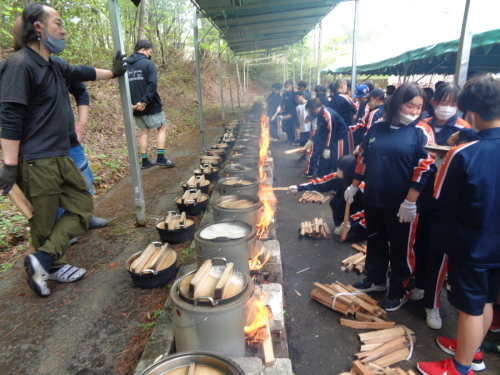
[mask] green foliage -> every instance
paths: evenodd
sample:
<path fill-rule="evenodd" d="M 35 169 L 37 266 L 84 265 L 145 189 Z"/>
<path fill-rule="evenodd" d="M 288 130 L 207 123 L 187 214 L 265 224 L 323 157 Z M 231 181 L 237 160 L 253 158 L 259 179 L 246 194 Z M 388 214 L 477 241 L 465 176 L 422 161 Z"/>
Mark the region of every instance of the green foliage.
<path fill-rule="evenodd" d="M 157 309 L 153 314 L 153 319 L 157 319 L 161 314 L 162 310 L 163 312 L 163 307 L 161 307 Z"/>
<path fill-rule="evenodd" d="M 6 251 L 26 240 L 28 235 L 26 228 L 26 219 L 16 211 L 12 209 L 12 206 L 5 197 L 1 196 L 0 199 L 0 207 L 2 210 L 2 215 L 0 218 L 0 252 Z"/>
<path fill-rule="evenodd" d="M 138 327 L 143 329 L 143 331 L 147 331 L 148 330 L 156 325 L 156 322 L 151 322 L 147 323 L 140 323 L 139 322 Z"/>

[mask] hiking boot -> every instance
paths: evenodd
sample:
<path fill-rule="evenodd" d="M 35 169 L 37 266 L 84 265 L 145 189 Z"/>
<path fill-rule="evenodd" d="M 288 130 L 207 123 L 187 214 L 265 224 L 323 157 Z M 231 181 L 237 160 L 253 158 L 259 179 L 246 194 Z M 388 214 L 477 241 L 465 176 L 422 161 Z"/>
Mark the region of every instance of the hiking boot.
<path fill-rule="evenodd" d="M 379 304 L 379 306 L 385 310 L 390 312 L 398 310 L 398 309 L 408 301 L 408 298 L 405 294 L 404 296 L 400 298 L 387 295 Z"/>
<path fill-rule="evenodd" d="M 500 309 L 494 308 L 493 311 L 493 318 L 492 323 L 490 327 L 490 331 L 496 333 L 500 332 Z"/>
<path fill-rule="evenodd" d="M 142 164 L 141 170 L 142 169 L 147 169 L 155 166 L 155 164 L 148 160 L 147 161 L 143 161 Z"/>
<path fill-rule="evenodd" d="M 49 273 L 44 269 L 40 262 L 34 254 L 30 254 L 25 257 L 24 262 L 24 267 L 28 277 L 27 280 L 29 286 L 31 290 L 40 296 L 50 296 L 50 290 L 47 286 L 46 280 L 48 280 Z"/>
<path fill-rule="evenodd" d="M 425 375 L 461 375 L 461 373 L 457 371 L 454 364 L 452 359 L 447 359 L 437 362 L 418 362 L 417 366 L 421 373 Z M 472 369 L 465 375 L 473 375 Z"/>
<path fill-rule="evenodd" d="M 158 165 L 168 167 L 175 167 L 175 163 L 165 158 L 158 158 L 156 161 L 155 165 Z"/>
<path fill-rule="evenodd" d="M 438 346 L 447 354 L 454 355 L 456 351 L 457 343 L 457 339 L 450 339 L 443 337 L 438 337 L 436 340 Z M 479 350 L 474 356 L 472 363 L 472 371 L 481 371 L 486 369 L 483 359 L 483 353 Z"/>
<path fill-rule="evenodd" d="M 92 216 L 89 223 L 89 228 L 92 229 L 98 229 L 103 227 L 107 225 L 107 221 L 103 218 L 95 217 L 93 214 Z"/>
<path fill-rule="evenodd" d="M 313 176 L 313 175 L 305 173 L 307 172 L 302 172 L 301 175 L 302 176 L 306 178 L 312 178 Z"/>
<path fill-rule="evenodd" d="M 430 328 L 438 330 L 442 327 L 442 322 L 439 311 L 439 308 L 429 309 L 425 308 L 426 316 L 426 323 Z"/>
<path fill-rule="evenodd" d="M 423 299 L 424 295 L 424 289 L 414 288 L 411 290 L 411 294 L 409 298 L 411 300 L 419 300 Z"/>
<path fill-rule="evenodd" d="M 361 292 L 378 291 L 385 291 L 387 290 L 387 286 L 385 283 L 381 284 L 375 284 L 370 280 L 366 277 L 364 280 L 356 282 L 352 285 Z"/>

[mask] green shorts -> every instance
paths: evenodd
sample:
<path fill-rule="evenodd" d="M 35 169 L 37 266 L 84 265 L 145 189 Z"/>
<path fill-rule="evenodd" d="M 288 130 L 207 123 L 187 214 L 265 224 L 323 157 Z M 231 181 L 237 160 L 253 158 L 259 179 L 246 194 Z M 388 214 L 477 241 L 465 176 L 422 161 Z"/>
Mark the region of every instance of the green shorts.
<path fill-rule="evenodd" d="M 155 114 L 151 115 L 137 116 L 135 117 L 135 121 L 139 129 L 156 129 L 160 127 L 161 126 L 166 124 L 166 120 L 163 110 L 162 112 Z"/>

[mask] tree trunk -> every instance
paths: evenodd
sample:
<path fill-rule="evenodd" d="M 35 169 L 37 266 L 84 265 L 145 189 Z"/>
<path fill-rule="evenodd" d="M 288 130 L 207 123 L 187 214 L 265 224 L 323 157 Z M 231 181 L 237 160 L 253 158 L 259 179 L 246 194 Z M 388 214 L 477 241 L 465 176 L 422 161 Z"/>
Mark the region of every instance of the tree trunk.
<path fill-rule="evenodd" d="M 136 40 L 145 40 L 147 39 L 146 34 L 146 29 L 149 23 L 149 0 L 142 0 L 140 4 L 140 12 L 138 34 L 138 39 Z"/>

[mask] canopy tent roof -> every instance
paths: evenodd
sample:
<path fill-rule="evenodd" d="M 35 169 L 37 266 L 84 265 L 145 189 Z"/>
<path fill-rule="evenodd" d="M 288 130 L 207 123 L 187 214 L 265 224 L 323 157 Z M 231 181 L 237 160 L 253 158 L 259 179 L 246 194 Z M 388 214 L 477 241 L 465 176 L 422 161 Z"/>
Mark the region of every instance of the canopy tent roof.
<path fill-rule="evenodd" d="M 454 74 L 459 44 L 459 39 L 419 48 L 405 52 L 397 56 L 373 63 L 356 66 L 357 74 L 376 75 L 399 75 L 422 74 Z M 473 35 L 470 56 L 468 72 L 500 72 L 500 29 L 496 29 Z M 350 74 L 352 71 L 352 66 L 335 68 L 331 66 L 322 70 L 322 74 Z"/>
<path fill-rule="evenodd" d="M 312 30 L 319 21 L 341 2 L 347 0 L 313 0 L 309 1 L 299 0 L 191 0 L 201 13 L 201 17 L 209 18 L 218 30 L 233 52 L 239 53 L 257 50 L 267 50 L 293 44 L 299 41 Z"/>

